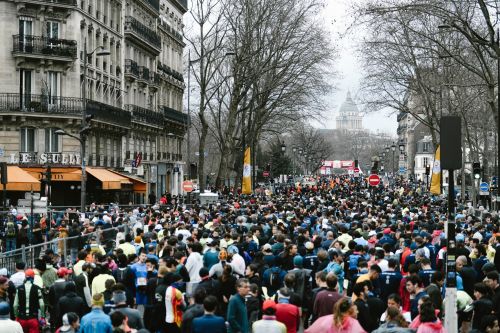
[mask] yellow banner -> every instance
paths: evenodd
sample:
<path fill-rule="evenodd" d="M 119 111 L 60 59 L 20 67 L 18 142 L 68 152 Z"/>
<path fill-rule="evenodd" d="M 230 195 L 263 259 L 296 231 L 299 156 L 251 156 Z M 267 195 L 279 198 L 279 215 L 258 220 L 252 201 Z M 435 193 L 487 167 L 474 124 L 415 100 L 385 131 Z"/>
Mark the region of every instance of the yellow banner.
<path fill-rule="evenodd" d="M 441 177 L 440 154 L 440 147 L 439 145 L 436 151 L 432 170 L 432 174 L 430 190 L 431 194 L 440 195 L 441 193 Z"/>
<path fill-rule="evenodd" d="M 249 147 L 245 149 L 244 160 L 243 172 L 242 189 L 242 194 L 252 194 L 251 177 L 251 156 L 250 149 Z"/>

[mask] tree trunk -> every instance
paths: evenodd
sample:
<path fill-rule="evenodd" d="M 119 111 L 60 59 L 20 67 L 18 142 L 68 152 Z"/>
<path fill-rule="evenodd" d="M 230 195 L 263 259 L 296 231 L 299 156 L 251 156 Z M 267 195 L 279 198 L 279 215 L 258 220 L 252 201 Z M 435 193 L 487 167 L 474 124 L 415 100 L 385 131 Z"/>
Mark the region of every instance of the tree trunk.
<path fill-rule="evenodd" d="M 201 125 L 201 133 L 199 141 L 199 155 L 198 168 L 198 172 L 199 188 L 201 194 L 205 192 L 206 183 L 204 175 L 205 151 L 206 140 L 208 132 L 208 124 L 205 117 L 204 113 L 201 109 L 198 115 L 200 119 Z"/>

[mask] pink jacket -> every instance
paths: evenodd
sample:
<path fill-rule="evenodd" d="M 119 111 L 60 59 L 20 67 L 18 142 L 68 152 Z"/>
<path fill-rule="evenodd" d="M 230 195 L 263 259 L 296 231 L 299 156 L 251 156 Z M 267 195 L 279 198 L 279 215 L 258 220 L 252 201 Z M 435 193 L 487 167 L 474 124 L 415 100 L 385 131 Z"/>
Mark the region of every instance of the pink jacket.
<path fill-rule="evenodd" d="M 445 333 L 445 331 L 440 320 L 439 322 L 439 320 L 435 322 L 426 322 L 421 324 L 418 328 L 417 333 Z"/>
<path fill-rule="evenodd" d="M 350 317 L 346 317 L 343 324 L 342 328 L 338 328 L 333 326 L 333 315 L 327 315 L 317 319 L 304 333 L 367 333 L 360 325 L 357 319 Z"/>

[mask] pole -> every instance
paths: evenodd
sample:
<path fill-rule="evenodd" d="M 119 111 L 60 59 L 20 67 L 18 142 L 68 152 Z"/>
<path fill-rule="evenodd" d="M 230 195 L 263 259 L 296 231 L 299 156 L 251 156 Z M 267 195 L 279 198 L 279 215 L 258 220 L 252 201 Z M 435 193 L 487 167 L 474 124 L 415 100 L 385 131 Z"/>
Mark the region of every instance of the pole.
<path fill-rule="evenodd" d="M 190 129 L 191 121 L 190 116 L 191 118 L 190 107 L 190 80 L 191 66 L 190 49 L 188 52 L 188 82 L 187 103 L 187 111 L 188 115 L 187 128 L 187 161 L 188 167 L 187 172 L 188 180 L 190 180 L 192 175 L 191 174 L 191 157 L 190 136 Z"/>
<path fill-rule="evenodd" d="M 82 132 L 80 132 L 80 143 L 81 165 L 81 213 L 85 213 L 86 195 L 86 146 L 86 135 Z M 83 61 L 84 61 L 83 72 L 83 87 L 82 92 L 83 96 L 82 103 L 83 101 L 82 120 L 82 130 L 85 128 L 86 124 L 87 99 L 86 92 L 87 78 L 86 74 L 87 68 L 87 48 L 86 37 L 84 40 Z"/>
<path fill-rule="evenodd" d="M 445 326 L 447 332 L 458 332 L 458 325 L 456 304 L 457 296 L 456 282 L 455 253 L 455 233 L 454 210 L 454 170 L 448 170 L 449 176 L 448 210 L 447 233 L 447 246 L 446 275 L 446 291 L 445 296 L 446 300 L 445 305 Z"/>

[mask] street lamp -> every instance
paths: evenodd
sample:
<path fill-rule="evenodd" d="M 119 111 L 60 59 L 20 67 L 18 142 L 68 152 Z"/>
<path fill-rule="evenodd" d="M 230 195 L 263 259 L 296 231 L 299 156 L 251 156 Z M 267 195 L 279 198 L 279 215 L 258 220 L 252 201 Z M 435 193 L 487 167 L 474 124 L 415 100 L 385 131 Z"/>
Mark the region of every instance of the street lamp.
<path fill-rule="evenodd" d="M 284 142 L 282 142 L 281 145 L 281 152 L 284 154 L 286 150 L 286 146 Z"/>
<path fill-rule="evenodd" d="M 82 138 L 84 137 L 81 133 L 79 137 L 71 134 L 61 129 L 57 129 L 54 133 L 59 136 L 68 136 L 73 138 L 79 141 L 80 142 L 80 146 L 81 172 L 81 212 L 85 214 L 86 187 L 86 169 L 84 153 L 85 153 L 85 139 Z"/>
<path fill-rule="evenodd" d="M 92 52 L 87 52 L 87 38 L 84 39 L 83 60 L 83 82 L 82 93 L 83 97 L 82 100 L 83 104 L 81 128 L 79 138 L 68 133 L 63 130 L 57 130 L 56 135 L 66 135 L 75 138 L 80 142 L 81 166 L 82 171 L 81 182 L 81 213 L 85 214 L 86 194 L 86 172 L 85 168 L 86 150 L 86 143 L 87 133 L 90 129 L 89 127 L 92 116 L 88 117 L 87 114 L 87 97 L 86 93 L 87 81 L 87 74 L 88 60 L 94 53 L 98 56 L 106 56 L 111 54 L 110 51 L 101 46 L 96 47 Z"/>
<path fill-rule="evenodd" d="M 388 153 L 389 153 L 390 147 L 388 146 L 385 147 L 385 152 Z"/>
<path fill-rule="evenodd" d="M 395 154 L 396 146 L 394 142 L 393 143 L 391 146 L 392 154 L 392 172 L 394 176 L 395 173 Z"/>

